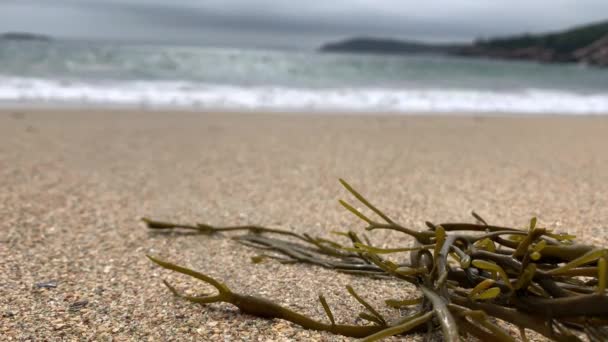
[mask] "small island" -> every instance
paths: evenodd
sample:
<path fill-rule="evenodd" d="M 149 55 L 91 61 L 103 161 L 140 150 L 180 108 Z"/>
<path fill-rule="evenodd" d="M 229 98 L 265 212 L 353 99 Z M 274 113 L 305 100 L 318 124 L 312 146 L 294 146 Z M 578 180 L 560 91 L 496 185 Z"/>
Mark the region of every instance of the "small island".
<path fill-rule="evenodd" d="M 0 34 L 0 40 L 19 41 L 38 41 L 47 42 L 53 39 L 49 36 L 40 34 L 21 32 L 9 32 Z"/>
<path fill-rule="evenodd" d="M 577 27 L 559 32 L 540 34 L 525 34 L 507 37 L 484 39 L 477 40 L 469 44 L 437 44 L 381 38 L 353 38 L 338 42 L 326 44 L 320 47 L 320 51 L 326 52 L 396 54 L 429 53 L 473 57 L 479 57 L 503 59 L 529 60 L 543 62 L 559 62 L 563 63 L 574 62 L 604 67 L 608 67 L 608 21 Z"/>

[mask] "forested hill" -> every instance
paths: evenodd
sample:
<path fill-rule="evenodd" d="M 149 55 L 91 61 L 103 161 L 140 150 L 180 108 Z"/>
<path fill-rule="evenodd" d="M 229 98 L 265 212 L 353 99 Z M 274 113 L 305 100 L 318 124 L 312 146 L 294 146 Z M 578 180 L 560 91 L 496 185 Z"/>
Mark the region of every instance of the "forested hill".
<path fill-rule="evenodd" d="M 608 66 L 608 21 L 576 27 L 565 31 L 542 34 L 528 34 L 479 40 L 469 44 L 436 44 L 390 39 L 368 38 L 354 38 L 335 43 L 324 44 L 319 50 L 326 52 L 374 53 L 389 54 L 436 53 L 478 57 L 532 60 L 544 62 L 577 62 L 601 66 Z"/>
<path fill-rule="evenodd" d="M 608 21 L 582 26 L 560 32 L 544 34 L 530 34 L 476 41 L 472 46 L 459 50 L 458 53 L 465 55 L 520 59 L 530 59 L 551 62 L 583 62 L 608 66 Z"/>

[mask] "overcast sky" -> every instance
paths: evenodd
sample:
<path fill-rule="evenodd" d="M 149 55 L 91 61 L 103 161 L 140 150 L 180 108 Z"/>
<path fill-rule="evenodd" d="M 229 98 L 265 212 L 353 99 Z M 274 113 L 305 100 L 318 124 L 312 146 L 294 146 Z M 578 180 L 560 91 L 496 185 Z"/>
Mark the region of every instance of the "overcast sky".
<path fill-rule="evenodd" d="M 608 0 L 368 0 L 121 0 L 0 0 L 0 31 L 27 31 L 69 38 L 111 39 L 226 45 L 314 47 L 323 42 L 358 35 L 433 41 L 467 41 L 476 38 L 516 33 L 550 31 L 590 22 L 608 19 Z"/>

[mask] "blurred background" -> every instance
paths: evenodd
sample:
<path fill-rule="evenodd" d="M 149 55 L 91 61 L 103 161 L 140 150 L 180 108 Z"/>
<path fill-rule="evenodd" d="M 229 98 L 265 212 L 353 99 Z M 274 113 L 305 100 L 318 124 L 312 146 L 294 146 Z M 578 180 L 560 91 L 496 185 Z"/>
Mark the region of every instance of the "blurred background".
<path fill-rule="evenodd" d="M 608 112 L 608 3 L 604 0 L 482 1 L 473 0 L 420 2 L 407 0 L 278 2 L 269 0 L 177 1 L 139 0 L 1 0 L 0 10 L 0 105 L 133 107 L 155 109 L 233 110 L 406 112 L 604 113 Z"/>

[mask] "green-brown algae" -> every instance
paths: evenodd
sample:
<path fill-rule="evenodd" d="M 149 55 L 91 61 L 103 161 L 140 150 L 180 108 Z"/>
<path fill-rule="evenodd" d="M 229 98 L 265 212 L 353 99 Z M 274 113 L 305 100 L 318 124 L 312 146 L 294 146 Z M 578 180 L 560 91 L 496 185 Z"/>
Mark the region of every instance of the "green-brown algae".
<path fill-rule="evenodd" d="M 417 311 L 409 316 L 390 320 L 384 317 L 348 285 L 346 290 L 366 309 L 358 315 L 371 324 L 365 325 L 338 325 L 324 296 L 320 293 L 319 300 L 330 322 L 318 321 L 279 305 L 267 299 L 234 293 L 224 284 L 204 274 L 149 256 L 150 260 L 164 268 L 196 278 L 216 288 L 218 294 L 195 297 L 182 295 L 169 284 L 164 282 L 174 295 L 195 303 L 204 304 L 222 302 L 237 306 L 242 312 L 260 317 L 284 319 L 305 328 L 373 341 L 391 336 L 440 330 L 445 341 L 457 341 L 463 336 L 474 336 L 480 340 L 513 341 L 517 340 L 499 325 L 492 323 L 493 318 L 518 327 L 522 341 L 526 341 L 525 330 L 532 330 L 554 341 L 581 341 L 585 338 L 592 342 L 608 340 L 608 297 L 605 292 L 608 281 L 608 251 L 604 248 L 576 243 L 574 236 L 555 233 L 545 228 L 540 228 L 536 218 L 531 219 L 529 227 L 522 229 L 489 225 L 477 212 L 471 212 L 477 223 L 426 223 L 427 229 L 421 231 L 402 226 L 372 204 L 343 179 L 340 183 L 361 203 L 378 216 L 381 221 L 375 221 L 341 199 L 340 204 L 366 224 L 365 230 L 387 229 L 407 234 L 415 240 L 412 246 L 381 248 L 373 246 L 364 235 L 365 244 L 354 231 L 336 233 L 350 240 L 346 243 L 284 230 L 253 225 L 217 227 L 201 223 L 190 225 L 143 219 L 149 229 L 162 230 L 186 229 L 209 235 L 224 232 L 240 232 L 233 239 L 247 246 L 263 249 L 265 253 L 252 258 L 253 264 L 273 259 L 283 263 L 305 263 L 359 276 L 398 279 L 414 285 L 423 295 L 414 299 L 386 299 L 386 305 L 393 308 L 412 307 Z M 410 263 L 395 262 L 385 256 L 410 252 Z"/>

